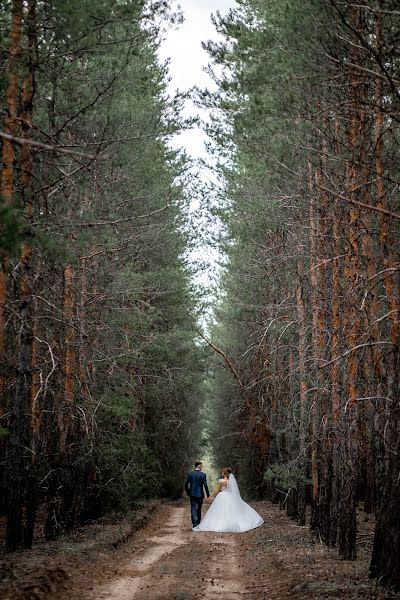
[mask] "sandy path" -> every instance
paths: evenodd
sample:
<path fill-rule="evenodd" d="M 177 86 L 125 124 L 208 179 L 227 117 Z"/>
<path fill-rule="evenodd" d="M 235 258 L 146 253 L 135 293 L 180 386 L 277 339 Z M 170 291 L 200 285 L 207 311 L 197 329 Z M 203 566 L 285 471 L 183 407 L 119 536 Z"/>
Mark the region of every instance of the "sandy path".
<path fill-rule="evenodd" d="M 347 563 L 338 557 L 337 550 L 321 545 L 318 537 L 312 535 L 306 527 L 299 527 L 278 507 L 266 501 L 257 502 L 254 507 L 264 518 L 264 526 L 243 534 L 195 533 L 191 531 L 189 506 L 186 498 L 177 502 L 158 504 L 145 524 L 114 550 L 111 545 L 116 538 L 116 522 L 109 527 L 99 523 L 79 541 L 83 533 L 76 531 L 72 538 L 38 545 L 30 551 L 10 557 L 0 567 L 3 578 L 0 582 L 0 597 L 10 600 L 38 598 L 45 600 L 236 600 L 375 600 L 400 600 L 400 595 L 378 586 L 375 581 L 368 578 L 368 570 L 373 539 L 373 518 L 359 512 L 358 559 Z M 102 543 L 91 543 L 100 535 Z M 121 531 L 127 531 L 125 522 Z"/>
<path fill-rule="evenodd" d="M 94 600 L 150 600 L 162 598 L 172 600 L 189 600 L 203 598 L 209 600 L 236 600 L 244 595 L 245 584 L 243 575 L 240 570 L 240 548 L 236 542 L 236 536 L 231 534 L 195 533 L 191 532 L 188 507 L 171 507 L 168 520 L 140 544 L 130 559 L 120 567 L 118 577 L 104 585 L 95 588 L 89 597 Z"/>

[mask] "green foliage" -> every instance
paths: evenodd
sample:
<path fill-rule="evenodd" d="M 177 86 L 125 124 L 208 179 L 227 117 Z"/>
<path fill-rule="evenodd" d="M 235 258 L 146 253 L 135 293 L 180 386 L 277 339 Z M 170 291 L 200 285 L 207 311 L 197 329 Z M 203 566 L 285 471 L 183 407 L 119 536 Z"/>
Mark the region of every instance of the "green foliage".
<path fill-rule="evenodd" d="M 9 435 L 9 430 L 3 427 L 0 427 L 0 439 L 3 439 L 8 437 Z"/>
<path fill-rule="evenodd" d="M 7 255 L 15 255 L 18 251 L 24 226 L 24 220 L 21 210 L 17 206 L 15 199 L 14 198 L 14 203 L 8 207 L 3 204 L 0 204 L 0 252 L 1 252 Z"/>
<path fill-rule="evenodd" d="M 318 3 L 245 0 L 225 18 L 216 18 L 216 27 L 223 37 L 223 42 L 206 44 L 218 88 L 215 93 L 201 93 L 201 102 L 213 110 L 213 117 L 207 125 L 215 157 L 224 157 L 224 161 L 219 160 L 220 172 L 226 182 L 225 197 L 215 212 L 226 228 L 221 247 L 228 259 L 221 280 L 223 292 L 216 310 L 212 336 L 216 344 L 225 349 L 238 370 L 245 385 L 245 392 L 217 364 L 211 373 L 212 389 L 210 396 L 219 397 L 210 434 L 217 463 L 222 464 L 229 456 L 246 481 L 244 486 L 252 495 L 262 490 L 264 470 L 273 464 L 278 468 L 280 441 L 280 422 L 269 419 L 271 406 L 279 395 L 289 394 L 286 377 L 281 383 L 273 376 L 287 360 L 287 349 L 295 345 L 297 332 L 292 314 L 295 267 L 293 241 L 298 221 L 304 218 L 302 199 L 304 191 L 298 172 L 307 171 L 306 154 L 296 150 L 307 144 L 312 132 L 308 121 L 298 117 L 306 111 L 305 79 L 317 80 L 311 68 L 317 24 Z M 284 475 L 284 468 L 277 481 L 298 481 L 294 468 Z M 269 457 L 265 453 L 262 435 L 269 437 Z M 263 433 L 262 423 L 269 421 L 267 434 Z M 296 84 L 300 73 L 303 85 Z"/>
<path fill-rule="evenodd" d="M 287 490 L 297 488 L 301 485 L 306 484 L 311 484 L 311 480 L 305 477 L 303 470 L 294 464 L 284 465 L 276 463 L 269 465 L 264 475 L 264 480 L 273 482 L 276 488 L 287 491 Z"/>
<path fill-rule="evenodd" d="M 163 495 L 176 498 L 181 494 L 186 470 L 198 451 L 204 352 L 196 340 L 196 303 L 191 281 L 191 271 L 184 258 L 186 242 L 184 182 L 188 165 L 183 153 L 170 149 L 168 139 L 188 125 L 181 116 L 182 97 L 169 98 L 166 89 L 166 68 L 158 63 L 159 30 L 181 18 L 168 1 L 117 0 L 75 1 L 38 4 L 36 27 L 38 40 L 33 109 L 33 134 L 39 142 L 64 148 L 62 152 L 36 147 L 33 156 L 33 215 L 30 229 L 18 210 L 1 208 L 1 253 L 8 255 L 16 280 L 7 299 L 7 360 L 11 372 L 17 363 L 20 323 L 14 313 L 18 302 L 20 266 L 15 258 L 22 240 L 28 238 L 32 251 L 28 258 L 35 300 L 33 310 L 26 316 L 35 332 L 38 349 L 33 370 L 43 381 L 36 403 L 41 415 L 40 429 L 29 442 L 43 449 L 37 468 L 37 489 L 49 509 L 46 527 L 54 537 L 57 528 L 70 527 L 85 505 L 88 513 L 129 508 L 137 498 Z M 73 374 L 73 399 L 66 400 L 66 359 Z M 15 157 L 15 188 L 21 189 L 20 151 Z M 6 401 L 13 411 L 14 380 L 12 376 Z M 60 452 L 61 429 L 66 424 L 65 451 Z M 7 51 L 8 37 L 0 37 L 1 48 Z M 0 54 L 1 65 L 6 64 L 7 52 Z M 26 64 L 21 64 L 20 81 L 26 72 Z M 4 88 L 0 92 L 4 110 Z"/>
<path fill-rule="evenodd" d="M 189 283 L 189 273 L 182 258 L 185 243 L 181 230 L 183 197 L 178 182 L 185 164 L 166 145 L 169 135 L 182 126 L 176 114 L 175 101 L 165 98 L 165 71 L 156 62 L 153 36 L 132 25 L 136 30 L 129 53 L 123 56 L 119 45 L 111 46 L 78 75 L 88 82 L 87 95 L 91 90 L 90 83 L 101 75 L 105 81 L 121 70 L 122 76 L 116 79 L 112 94 L 99 101 L 95 109 L 81 118 L 84 132 L 96 131 L 103 119 L 107 119 L 107 136 L 118 141 L 111 144 L 110 159 L 103 163 L 96 176 L 107 203 L 97 202 L 83 212 L 82 221 L 123 221 L 116 226 L 81 232 L 76 242 L 75 251 L 90 247 L 96 241 L 109 250 L 109 262 L 105 261 L 96 277 L 108 298 L 101 314 L 102 324 L 96 333 L 96 348 L 103 367 L 96 375 L 95 394 L 102 399 L 96 422 L 100 432 L 94 458 L 100 472 L 99 485 L 105 506 L 126 508 L 135 498 L 158 495 L 179 496 L 182 491 L 185 468 L 196 452 L 196 422 L 201 400 L 197 395 L 202 369 L 202 354 L 195 344 L 194 320 L 192 316 L 194 302 Z M 126 33 L 120 23 L 112 28 L 114 36 L 122 38 Z M 120 240 L 128 240 L 118 252 Z M 86 184 L 90 195 L 90 180 Z"/>

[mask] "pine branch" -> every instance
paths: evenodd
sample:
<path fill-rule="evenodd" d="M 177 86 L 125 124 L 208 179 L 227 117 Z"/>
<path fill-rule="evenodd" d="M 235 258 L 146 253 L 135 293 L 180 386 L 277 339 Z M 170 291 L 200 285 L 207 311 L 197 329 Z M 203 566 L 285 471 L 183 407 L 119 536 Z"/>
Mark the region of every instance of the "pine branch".
<path fill-rule="evenodd" d="M 347 197 L 332 190 L 320 184 L 316 184 L 316 187 L 321 190 L 332 195 L 335 199 L 339 199 L 358 206 L 377 212 L 384 214 L 390 217 L 395 219 L 400 220 L 400 213 L 394 213 L 388 210 L 352 199 Z"/>
<path fill-rule="evenodd" d="M 102 156 L 98 155 L 92 155 L 59 146 L 46 144 L 27 138 L 16 137 L 6 133 L 4 131 L 0 131 L 0 137 L 7 140 L 15 143 L 22 146 L 24 145 L 28 145 L 46 150 L 53 151 L 61 154 L 72 155 L 83 157 L 91 160 L 94 159 L 102 159 L 109 158 L 105 155 Z"/>
<path fill-rule="evenodd" d="M 198 330 L 196 328 L 196 331 L 201 338 L 217 353 L 222 356 L 228 367 L 231 372 L 238 383 L 241 389 L 244 390 L 245 388 L 241 379 L 237 371 L 231 361 L 228 357 L 225 352 L 216 346 Z"/>
<path fill-rule="evenodd" d="M 121 224 L 119 223 L 127 222 L 138 219 L 142 219 L 150 217 L 155 215 L 168 209 L 171 205 L 167 205 L 163 207 L 146 214 L 140 215 L 136 215 L 119 219 L 107 221 L 92 222 L 82 223 L 76 223 L 60 224 L 56 227 L 63 228 L 71 227 L 76 228 L 89 228 L 103 226 Z M 41 223 L 38 221 L 31 225 L 37 225 Z M 143 200 L 143 198 L 139 198 L 135 200 Z"/>

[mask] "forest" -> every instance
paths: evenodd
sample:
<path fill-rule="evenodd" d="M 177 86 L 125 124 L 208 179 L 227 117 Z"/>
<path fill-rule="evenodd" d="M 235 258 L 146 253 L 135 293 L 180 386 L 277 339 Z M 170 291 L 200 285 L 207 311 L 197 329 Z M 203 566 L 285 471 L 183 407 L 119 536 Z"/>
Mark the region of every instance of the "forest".
<path fill-rule="evenodd" d="M 375 519 L 368 577 L 400 589 L 400 322 L 400 201 L 400 12 L 397 0 L 239 0 L 226 16 L 218 12 L 212 18 L 220 41 L 204 41 L 213 87 L 190 92 L 204 119 L 211 179 L 198 182 L 186 151 L 174 149 L 171 140 L 196 124 L 184 116 L 185 93 L 168 94 L 168 67 L 159 60 L 157 52 L 164 29 L 180 26 L 181 8 L 168 0 L 67 0 L 2 0 L 0 15 L 0 520 L 5 523 L 3 544 L 8 553 L 33 547 L 38 538 L 56 540 L 88 519 L 97 519 L 113 510 L 124 512 L 138 499 L 181 498 L 186 470 L 200 454 L 211 454 L 215 466 L 232 465 L 247 498 L 275 503 L 299 526 L 306 526 L 345 562 L 357 559 L 358 514 Z M 189 248 L 206 243 L 217 248 L 221 261 L 217 290 L 202 289 Z M 193 228 L 188 215 L 195 187 L 212 227 Z"/>
<path fill-rule="evenodd" d="M 196 431 L 197 393 L 201 375 L 201 350 L 195 342 L 195 310 L 188 269 L 182 257 L 185 246 L 182 182 L 186 159 L 168 148 L 168 138 L 183 125 L 178 118 L 180 98 L 167 99 L 165 92 L 165 73 L 156 60 L 157 19 L 175 19 L 163 2 L 145 8 L 141 2 L 54 2 L 8 2 L 2 18 L 9 31 L 2 41 L 2 62 L 9 76 L 2 79 L 2 266 L 0 292 L 2 453 L 1 509 L 7 514 L 6 546 L 10 549 L 31 545 L 38 508 L 45 506 L 45 535 L 50 539 L 75 526 L 84 510 L 91 515 L 132 502 L 136 497 L 180 494 L 183 464 L 194 452 L 188 430 Z"/>
<path fill-rule="evenodd" d="M 396 2 L 367 0 L 356 4 L 334 1 L 284 2 L 248 0 L 215 24 L 225 38 L 221 44 L 207 44 L 218 91 L 198 95 L 213 111 L 208 128 L 222 181 L 219 204 L 213 207 L 228 231 L 222 242 L 227 259 L 213 333 L 215 343 L 229 350 L 230 366 L 213 380 L 209 402 L 214 403 L 214 454 L 223 464 L 232 455 L 253 495 L 267 496 L 284 504 L 289 515 L 300 524 L 306 523 L 306 505 L 311 504 L 310 525 L 329 546 L 336 546 L 343 559 L 352 560 L 356 555 L 356 506 L 377 516 L 370 572 L 374 578 L 400 578 L 400 523 L 398 517 L 400 453 L 399 254 L 399 119 L 400 13 Z"/>

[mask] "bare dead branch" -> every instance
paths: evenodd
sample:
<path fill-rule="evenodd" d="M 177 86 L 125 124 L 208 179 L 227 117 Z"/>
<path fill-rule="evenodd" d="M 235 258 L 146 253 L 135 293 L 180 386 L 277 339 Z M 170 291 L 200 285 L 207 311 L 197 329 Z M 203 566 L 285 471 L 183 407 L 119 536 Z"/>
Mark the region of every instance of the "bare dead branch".
<path fill-rule="evenodd" d="M 97 159 L 103 160 L 109 157 L 105 155 L 98 155 L 88 154 L 78 151 L 71 149 L 64 148 L 63 146 L 50 145 L 46 144 L 26 138 L 16 137 L 6 133 L 4 131 L 0 131 L 0 137 L 9 141 L 11 141 L 19 145 L 28 145 L 50 151 L 56 152 L 61 154 L 78 156 L 86 158 L 90 160 Z"/>
<path fill-rule="evenodd" d="M 400 220 L 400 213 L 394 213 L 388 210 L 355 200 L 341 194 L 320 184 L 315 184 L 320 190 L 332 195 L 335 199 L 339 199 L 346 202 L 365 208 L 369 210 L 381 213 L 386 215 L 396 220 Z"/>
<path fill-rule="evenodd" d="M 206 337 L 198 330 L 195 330 L 202 339 L 217 353 L 222 356 L 229 369 L 238 383 L 241 389 L 243 390 L 245 389 L 242 381 L 237 371 L 231 361 L 228 357 L 225 352 L 216 346 Z"/>

